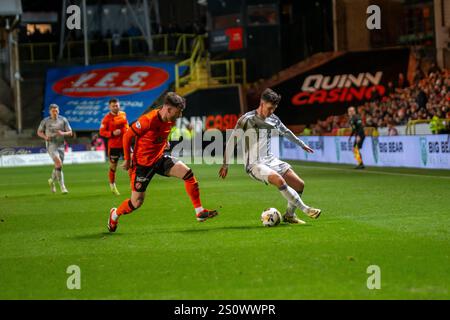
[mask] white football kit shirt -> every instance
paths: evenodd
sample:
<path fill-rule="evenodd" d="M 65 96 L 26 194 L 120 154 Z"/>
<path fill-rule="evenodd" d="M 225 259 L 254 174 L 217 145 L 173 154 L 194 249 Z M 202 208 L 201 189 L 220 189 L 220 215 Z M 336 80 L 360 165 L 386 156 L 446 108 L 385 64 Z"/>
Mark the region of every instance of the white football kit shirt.
<path fill-rule="evenodd" d="M 281 121 L 274 113 L 265 119 L 261 118 L 254 110 L 243 115 L 239 118 L 226 146 L 227 153 L 224 158 L 229 160 L 228 153 L 233 151 L 234 147 L 235 138 L 239 139 L 243 139 L 243 154 L 246 172 L 255 179 L 267 183 L 268 176 L 274 171 L 283 176 L 290 167 L 290 165 L 280 160 L 274 156 L 271 150 L 271 140 L 272 136 L 278 134 L 285 137 L 294 143 L 303 148 L 306 144 L 293 134 Z"/>

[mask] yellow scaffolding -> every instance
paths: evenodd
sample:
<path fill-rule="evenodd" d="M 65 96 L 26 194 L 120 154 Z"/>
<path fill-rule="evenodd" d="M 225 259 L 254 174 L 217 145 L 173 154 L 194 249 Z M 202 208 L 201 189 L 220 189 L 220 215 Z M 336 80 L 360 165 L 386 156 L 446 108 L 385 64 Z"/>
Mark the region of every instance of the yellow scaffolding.
<path fill-rule="evenodd" d="M 406 127 L 406 135 L 415 135 L 416 133 L 416 125 L 418 124 L 429 123 L 433 120 L 423 119 L 419 119 L 421 120 L 409 120 Z M 438 119 L 438 121 L 446 122 L 447 127 L 448 126 L 450 122 L 450 118 L 441 118 L 443 119 Z"/>
<path fill-rule="evenodd" d="M 205 55 L 205 48 L 204 44 L 205 38 L 202 36 L 194 39 L 194 44 L 190 58 L 179 62 L 175 67 L 175 89 L 180 95 L 185 95 L 198 89 L 218 87 L 240 84 L 247 85 L 246 70 L 246 59 L 240 59 L 210 60 Z M 181 73 L 182 66 L 187 68 L 183 76 Z"/>

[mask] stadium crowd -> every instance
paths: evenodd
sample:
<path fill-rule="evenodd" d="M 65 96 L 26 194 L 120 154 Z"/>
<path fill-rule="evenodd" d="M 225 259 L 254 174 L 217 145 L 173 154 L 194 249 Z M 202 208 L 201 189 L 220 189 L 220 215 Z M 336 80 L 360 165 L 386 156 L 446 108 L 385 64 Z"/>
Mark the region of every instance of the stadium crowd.
<path fill-rule="evenodd" d="M 372 95 L 372 100 L 357 107 L 358 113 L 361 117 L 365 127 L 382 128 L 388 128 L 390 136 L 398 134 L 395 126 L 406 125 L 409 120 L 431 120 L 430 126 L 432 133 L 439 133 L 448 132 L 449 128 L 437 119 L 450 119 L 450 70 L 441 70 L 435 64 L 431 64 L 426 75 L 419 66 L 414 73 L 413 84 L 410 84 L 403 74 L 399 74 L 397 81 L 393 82 L 389 82 L 384 96 L 380 96 L 376 90 Z M 341 116 L 330 116 L 324 120 L 320 120 L 316 123 L 311 125 L 304 130 L 303 135 L 337 135 L 339 129 L 349 127 L 348 115 Z"/>

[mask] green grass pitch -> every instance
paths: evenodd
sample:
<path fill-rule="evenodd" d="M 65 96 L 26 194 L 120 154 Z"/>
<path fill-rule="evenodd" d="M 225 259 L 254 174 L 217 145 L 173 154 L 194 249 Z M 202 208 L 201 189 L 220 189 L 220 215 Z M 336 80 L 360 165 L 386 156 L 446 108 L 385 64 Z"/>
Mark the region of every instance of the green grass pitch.
<path fill-rule="evenodd" d="M 264 228 L 258 219 L 263 209 L 272 206 L 285 211 L 285 201 L 276 189 L 254 181 L 245 174 L 242 164 L 231 166 L 228 178 L 223 181 L 217 177 L 219 166 L 191 165 L 200 183 L 202 200 L 205 207 L 219 209 L 219 216 L 203 223 L 197 223 L 182 181 L 156 176 L 149 186 L 144 206 L 129 216 L 122 217 L 116 234 L 108 234 L 106 225 L 109 209 L 128 197 L 129 189 L 128 177 L 124 171 L 118 172 L 118 186 L 123 195 L 116 197 L 110 193 L 107 178 L 107 164 L 91 165 L 69 165 L 65 167 L 65 179 L 70 193 L 66 196 L 50 193 L 47 183 L 51 167 L 37 167 L 0 169 L 0 299 L 450 299 L 450 170 L 379 169 L 371 167 L 364 171 L 356 171 L 347 166 L 300 163 L 291 163 L 306 183 L 303 201 L 324 210 L 319 220 L 312 220 L 300 213 L 308 223 L 304 226 L 280 225 L 274 228 Z M 81 269 L 81 290 L 67 289 L 67 267 L 75 264 Z M 379 265 L 381 273 L 381 290 L 368 290 L 367 284 L 369 265 Z"/>

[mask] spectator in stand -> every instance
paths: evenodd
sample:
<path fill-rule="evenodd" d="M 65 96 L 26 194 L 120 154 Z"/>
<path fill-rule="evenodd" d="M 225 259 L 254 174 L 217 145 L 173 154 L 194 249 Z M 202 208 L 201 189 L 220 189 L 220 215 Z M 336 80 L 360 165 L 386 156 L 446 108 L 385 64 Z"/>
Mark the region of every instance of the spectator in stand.
<path fill-rule="evenodd" d="M 407 79 L 405 77 L 403 73 L 399 73 L 398 78 L 398 79 L 395 86 L 398 93 L 398 90 L 407 88 L 408 86 L 409 88 L 409 83 Z"/>
<path fill-rule="evenodd" d="M 371 91 L 371 101 L 377 103 L 381 100 L 381 96 L 379 92 L 376 87 L 377 86 L 373 86 L 372 90 Z"/>
<path fill-rule="evenodd" d="M 391 121 L 394 125 L 406 125 L 409 120 L 430 120 L 439 112 L 442 118 L 450 118 L 450 70 L 445 70 L 435 73 L 431 72 L 428 76 L 423 77 L 419 82 L 404 88 L 398 88 L 393 86 L 392 82 L 388 86 L 386 90 L 385 96 L 378 101 L 371 101 L 356 107 L 357 111 L 360 115 L 364 125 L 376 127 L 389 127 Z M 337 134 L 339 127 L 348 127 L 348 117 L 344 116 L 344 123 L 340 120 L 336 122 L 335 118 L 331 116 L 324 120 L 319 120 L 314 126 L 313 135 L 328 134 Z M 405 81 L 403 75 L 399 75 L 399 80 L 394 83 Z"/>
<path fill-rule="evenodd" d="M 415 71 L 414 76 L 414 85 L 417 85 L 425 76 L 425 75 L 421 68 L 419 64 L 418 64 Z"/>
<path fill-rule="evenodd" d="M 333 116 L 332 118 L 331 131 L 332 135 L 337 135 L 338 131 L 340 128 L 340 120 L 339 116 Z"/>
<path fill-rule="evenodd" d="M 430 76 L 431 73 L 436 74 L 437 74 L 441 73 L 441 69 L 437 66 L 435 62 L 432 62 L 429 69 L 428 70 L 428 75 Z"/>
<path fill-rule="evenodd" d="M 318 136 L 322 135 L 322 130 L 319 124 L 317 124 L 313 126 L 312 135 L 314 136 Z"/>
<path fill-rule="evenodd" d="M 373 119 L 371 115 L 368 115 L 365 120 L 365 126 L 368 127 L 375 127 L 377 126 Z"/>
<path fill-rule="evenodd" d="M 312 129 L 312 125 L 308 126 L 310 127 L 306 126 L 304 129 L 302 133 L 302 135 L 306 136 L 310 136 L 311 135 L 313 130 Z"/>
<path fill-rule="evenodd" d="M 392 81 L 389 81 L 386 88 L 386 93 L 384 94 L 389 97 L 390 95 L 395 93 L 395 89 L 394 85 Z"/>
<path fill-rule="evenodd" d="M 428 101 L 427 92 L 422 88 L 420 88 L 420 90 L 418 94 L 416 99 L 417 105 L 418 105 L 420 109 L 425 109 Z"/>
<path fill-rule="evenodd" d="M 98 134 L 94 134 L 92 135 L 91 146 L 91 150 L 96 151 L 105 151 L 105 144 L 102 138 L 100 138 Z"/>
<path fill-rule="evenodd" d="M 442 119 L 448 119 L 450 120 L 449 114 L 450 116 L 450 110 L 448 106 L 442 106 L 440 110 L 442 115 Z"/>
<path fill-rule="evenodd" d="M 420 109 L 418 113 L 418 119 L 421 120 L 426 120 L 428 119 L 426 111 L 424 109 Z"/>
<path fill-rule="evenodd" d="M 440 111 L 438 111 L 432 118 L 430 124 L 430 129 L 433 134 L 442 134 L 445 130 L 446 129 L 445 122 L 441 119 L 442 117 L 442 115 Z"/>
<path fill-rule="evenodd" d="M 391 121 L 388 125 L 388 135 L 390 136 L 394 136 L 398 135 L 398 131 L 394 125 L 393 121 L 392 123 Z"/>

